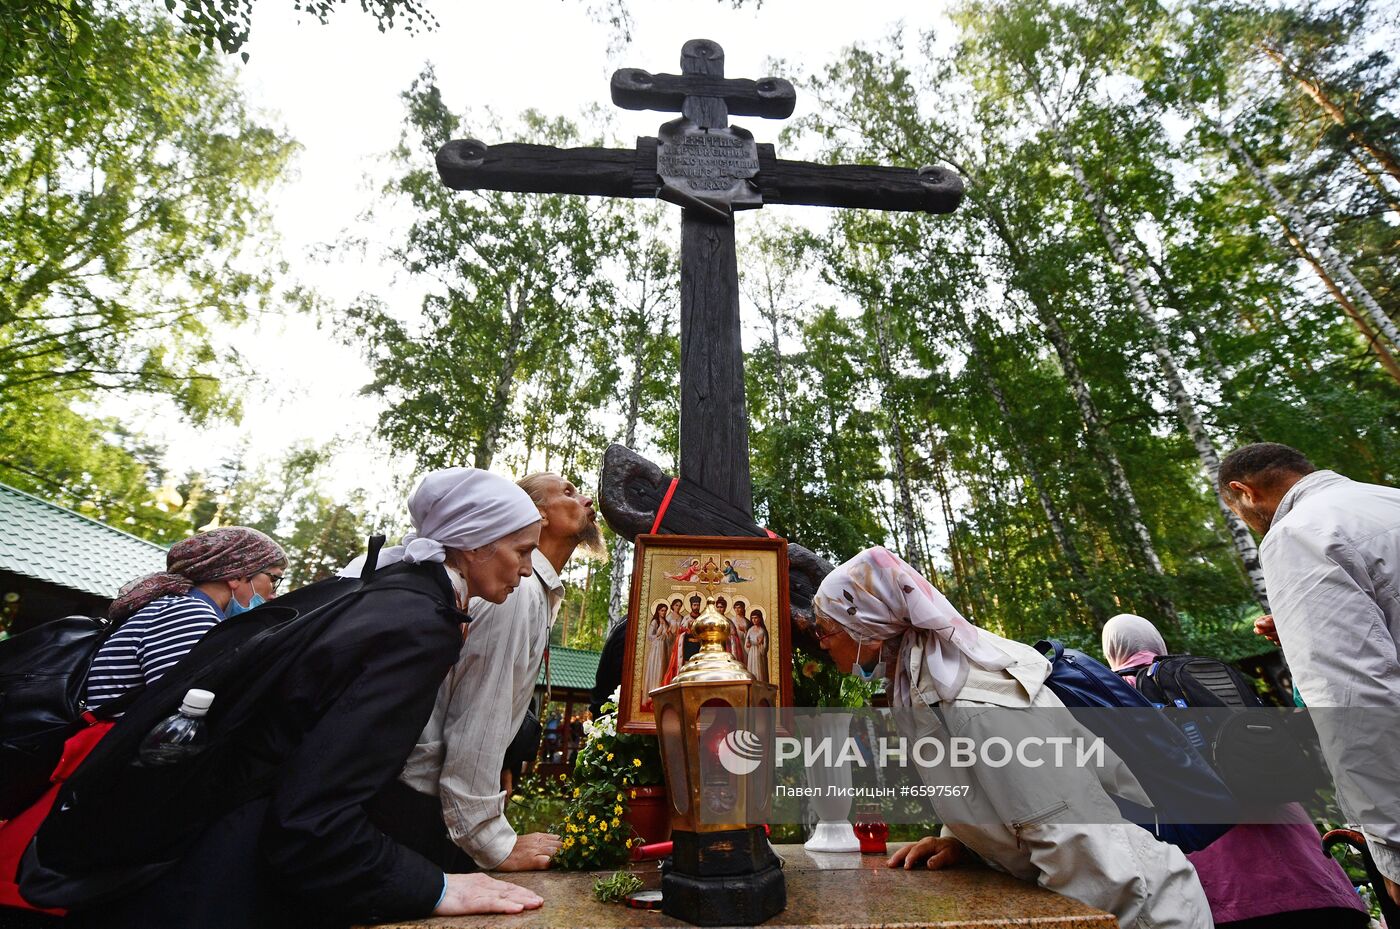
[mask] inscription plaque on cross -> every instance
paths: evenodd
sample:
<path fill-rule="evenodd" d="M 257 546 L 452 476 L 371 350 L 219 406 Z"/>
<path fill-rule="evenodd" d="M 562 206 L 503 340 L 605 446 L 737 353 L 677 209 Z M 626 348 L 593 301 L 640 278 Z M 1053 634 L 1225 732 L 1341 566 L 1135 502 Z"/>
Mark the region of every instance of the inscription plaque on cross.
<path fill-rule="evenodd" d="M 719 507 L 752 519 L 747 408 L 745 402 L 734 212 L 773 203 L 940 213 L 954 211 L 964 193 L 961 179 L 949 169 L 816 164 L 778 159 L 772 145 L 756 143 L 751 133 L 728 122 L 731 115 L 783 119 L 792 114 L 797 96 L 789 81 L 771 77 L 758 80 L 724 78 L 724 53 L 716 42 L 696 38 L 683 45 L 680 75 L 623 68 L 610 79 L 613 103 L 626 109 L 680 112 L 653 137 L 639 137 L 635 149 L 561 148 L 527 144 L 486 145 L 476 140 L 453 140 L 438 150 L 437 165 L 442 181 L 451 188 L 662 199 L 682 206 L 681 282 L 680 477 Z M 614 524 L 621 535 L 635 535 Z"/>

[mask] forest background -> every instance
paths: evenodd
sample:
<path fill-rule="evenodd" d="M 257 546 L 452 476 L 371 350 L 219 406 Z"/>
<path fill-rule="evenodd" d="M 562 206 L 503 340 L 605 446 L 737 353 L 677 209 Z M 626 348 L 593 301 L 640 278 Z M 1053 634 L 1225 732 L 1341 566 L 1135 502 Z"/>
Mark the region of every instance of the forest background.
<path fill-rule="evenodd" d="M 1265 603 L 1254 539 L 1222 509 L 1212 487 L 1219 458 L 1244 441 L 1281 441 L 1358 480 L 1395 484 L 1400 475 L 1400 293 L 1396 293 L 1400 191 L 1395 10 L 1380 2 L 1287 3 L 974 0 L 903 22 L 829 57 L 767 61 L 765 70 L 794 80 L 804 104 L 793 122 L 749 126 L 791 158 L 954 167 L 967 181 L 966 203 L 951 217 L 766 209 L 739 219 L 755 503 L 759 521 L 837 562 L 874 543 L 899 551 L 977 622 L 1023 641 L 1053 635 L 1096 651 L 1099 626 L 1120 610 L 1157 619 L 1174 649 L 1234 659 L 1263 650 L 1248 622 Z M 426 36 L 443 27 L 422 0 L 303 1 L 4 0 L 0 14 L 0 480 L 163 545 L 210 525 L 256 525 L 287 545 L 295 585 L 324 577 L 355 554 L 370 531 L 403 532 L 402 496 L 422 469 L 465 463 L 515 475 L 552 469 L 592 489 L 606 444 L 619 441 L 674 468 L 678 364 L 677 216 L 664 204 L 446 191 L 432 156 L 449 137 L 631 146 L 598 83 L 595 108 L 566 114 L 543 99 L 520 114 L 466 106 L 428 63 L 400 88 L 401 142 L 364 166 L 353 225 L 314 250 L 323 274 L 298 274 L 282 252 L 273 203 L 319 167 L 298 163 L 298 140 L 239 84 L 257 53 L 258 9 L 294 6 L 309 21 L 365 17 L 393 35 Z M 610 558 L 573 567 L 556 641 L 594 649 L 624 609 L 630 546 L 610 537 Z M 271 338 L 355 380 L 367 424 L 300 402 L 307 388 L 260 365 Z M 613 62 L 666 70 L 677 51 L 631 44 L 649 4 L 557 2 L 600 25 Z M 394 269 L 382 285 L 346 295 L 324 282 L 368 262 Z M 300 420 L 334 435 L 259 448 L 245 436 Z M 725 16 L 761 15 L 741 0 Z M 729 73 L 758 78 L 732 56 Z"/>

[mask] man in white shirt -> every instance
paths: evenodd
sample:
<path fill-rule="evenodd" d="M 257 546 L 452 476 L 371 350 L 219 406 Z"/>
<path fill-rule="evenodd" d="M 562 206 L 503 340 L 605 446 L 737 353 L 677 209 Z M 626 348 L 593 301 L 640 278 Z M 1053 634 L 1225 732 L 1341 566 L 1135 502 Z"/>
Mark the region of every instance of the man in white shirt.
<path fill-rule="evenodd" d="M 559 474 L 532 474 L 517 482 L 533 499 L 542 517 L 540 543 L 533 555 L 535 571 L 499 606 L 473 598 L 467 610 L 474 620 L 458 661 L 442 685 L 430 719 L 408 759 L 398 783 L 379 799 L 376 822 L 393 836 L 443 864 L 465 865 L 461 852 L 482 870 L 512 871 L 544 869 L 561 844 L 558 836 L 546 833 L 516 834 L 503 813 L 511 786 L 502 771 L 504 756 L 530 705 L 552 625 L 565 593 L 558 575 L 578 547 L 597 554 L 603 549 L 592 501 Z"/>
<path fill-rule="evenodd" d="M 1400 802 L 1400 750 L 1395 729 L 1388 724 L 1400 709 L 1400 499 L 1400 489 L 1356 482 L 1332 471 L 1317 470 L 1299 451 L 1277 443 L 1259 443 L 1237 449 L 1222 462 L 1218 478 L 1223 499 L 1263 539 L 1260 550 L 1275 630 L 1304 701 L 1311 708 L 1347 708 L 1385 711 L 1366 713 L 1326 709 L 1313 715 L 1346 815 L 1363 825 L 1369 848 L 1393 900 L 1400 901 L 1400 818 L 1394 813 Z"/>

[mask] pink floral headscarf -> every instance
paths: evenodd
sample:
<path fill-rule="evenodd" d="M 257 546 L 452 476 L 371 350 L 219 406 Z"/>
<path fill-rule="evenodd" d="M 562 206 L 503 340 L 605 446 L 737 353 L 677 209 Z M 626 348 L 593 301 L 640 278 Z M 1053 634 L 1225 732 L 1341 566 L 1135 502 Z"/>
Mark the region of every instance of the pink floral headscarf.
<path fill-rule="evenodd" d="M 997 637 L 969 623 L 935 587 L 897 556 L 882 547 L 869 548 L 844 563 L 824 578 L 814 598 L 814 607 L 847 630 L 856 640 L 884 640 L 887 648 L 897 648 L 899 671 L 893 681 L 892 706 L 911 706 L 913 692 L 934 692 L 942 702 L 954 700 L 966 681 L 970 661 L 987 670 L 1003 670 L 1012 664 L 1014 659 L 996 644 Z"/>
<path fill-rule="evenodd" d="M 265 534 L 252 528 L 233 526 L 203 532 L 174 544 L 167 553 L 167 571 L 138 578 L 123 586 L 109 609 L 109 619 L 121 621 L 162 596 L 188 593 L 197 583 L 248 577 L 274 566 L 286 564 L 287 558 L 281 547 Z"/>

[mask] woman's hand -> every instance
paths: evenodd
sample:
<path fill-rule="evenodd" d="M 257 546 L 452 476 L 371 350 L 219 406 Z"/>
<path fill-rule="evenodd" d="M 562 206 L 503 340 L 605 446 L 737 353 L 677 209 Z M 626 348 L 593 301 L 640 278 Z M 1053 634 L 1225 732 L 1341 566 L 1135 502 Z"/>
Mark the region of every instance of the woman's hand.
<path fill-rule="evenodd" d="M 921 863 L 930 870 L 937 870 L 958 865 L 966 856 L 966 848 L 958 839 L 927 836 L 914 843 L 903 847 L 894 852 L 887 862 L 887 867 L 892 868 L 902 867 L 907 870 L 919 867 Z"/>
<path fill-rule="evenodd" d="M 446 916 L 501 913 L 512 914 L 540 907 L 544 899 L 526 888 L 490 877 L 481 873 L 467 874 L 448 874 L 446 893 L 442 901 L 432 913 L 438 916 Z"/>

